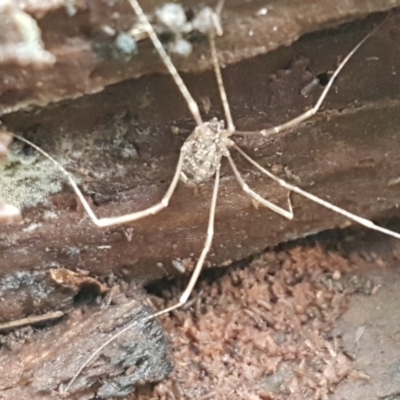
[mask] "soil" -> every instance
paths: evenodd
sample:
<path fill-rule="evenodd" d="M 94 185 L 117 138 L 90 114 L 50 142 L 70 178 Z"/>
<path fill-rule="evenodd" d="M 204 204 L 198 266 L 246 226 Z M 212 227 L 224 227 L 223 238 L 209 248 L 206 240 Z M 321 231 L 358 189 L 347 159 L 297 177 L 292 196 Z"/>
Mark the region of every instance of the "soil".
<path fill-rule="evenodd" d="M 397 309 L 399 298 L 399 243 L 369 233 L 337 232 L 331 231 L 303 242 L 284 245 L 274 251 L 269 251 L 251 261 L 249 265 L 230 268 L 217 278 L 209 272 L 194 296 L 194 303 L 189 310 L 164 318 L 163 324 L 170 336 L 176 367 L 172 376 L 155 387 L 151 395 L 145 394 L 130 398 L 149 399 L 225 399 L 229 398 L 258 399 L 394 399 L 399 397 L 400 389 L 399 368 L 400 352 Z M 218 276 L 222 271 L 214 271 Z"/>
<path fill-rule="evenodd" d="M 84 360 L 94 352 L 93 340 L 100 346 L 113 330 L 107 324 L 120 320 L 117 315 L 122 312 L 129 320 L 140 319 L 124 295 L 101 311 L 95 311 L 95 305 L 84 305 L 81 312 L 78 308 L 57 324 L 39 329 L 28 327 L 2 337 L 2 398 L 7 399 L 24 396 L 46 399 L 76 398 L 83 399 L 225 399 L 230 398 L 274 400 L 321 399 L 397 399 L 400 392 L 399 366 L 400 354 L 398 320 L 400 244 L 396 241 L 367 231 L 350 229 L 343 231 L 330 231 L 299 241 L 283 244 L 252 259 L 227 268 L 210 269 L 204 272 L 190 302 L 181 310 L 160 318 L 166 337 L 165 342 L 156 326 L 152 328 L 136 325 L 129 334 L 103 350 L 95 362 L 86 367 L 72 386 L 67 397 L 58 391 L 67 384 Z M 186 281 L 182 279 L 157 282 L 147 288 L 153 307 L 160 309 L 176 302 Z M 4 388 L 5 382 L 10 382 L 10 373 L 3 373 L 9 364 L 24 365 L 24 375 L 18 366 L 13 371 L 14 381 L 24 376 L 25 387 Z M 139 380 L 129 376 L 142 364 L 143 354 L 147 355 L 149 374 Z M 115 300 L 123 291 L 132 293 L 133 288 L 115 280 Z M 53 347 L 43 354 L 43 347 L 47 342 L 46 334 L 52 336 Z M 155 347 L 153 338 L 157 338 L 157 350 L 150 355 L 149 350 Z M 126 324 L 114 322 L 117 331 Z M 26 357 L 36 361 L 21 363 Z M 145 353 L 137 345 L 146 347 Z"/>

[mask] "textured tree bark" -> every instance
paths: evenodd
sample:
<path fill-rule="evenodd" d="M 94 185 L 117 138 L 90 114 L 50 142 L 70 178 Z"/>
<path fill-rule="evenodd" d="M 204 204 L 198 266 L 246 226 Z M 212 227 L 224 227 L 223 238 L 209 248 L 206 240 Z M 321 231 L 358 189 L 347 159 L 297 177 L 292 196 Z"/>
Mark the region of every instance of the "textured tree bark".
<path fill-rule="evenodd" d="M 156 215 L 125 226 L 97 229 L 81 209 L 60 172 L 28 147 L 14 142 L 12 146 L 14 157 L 0 172 L 0 187 L 7 201 L 23 208 L 23 224 L 0 228 L 0 294 L 0 319 L 5 321 L 57 309 L 68 310 L 76 293 L 66 294 L 57 287 L 43 288 L 50 268 L 84 269 L 94 275 L 106 276 L 113 273 L 144 283 L 177 273 L 172 264 L 173 259 L 196 260 L 204 242 L 212 184 L 206 184 L 195 191 L 180 184 L 167 209 Z M 267 139 L 237 138 L 238 144 L 263 166 L 270 168 L 283 178 L 333 203 L 365 217 L 383 219 L 397 214 L 400 160 L 398 156 L 400 116 L 399 88 L 400 84 L 399 14 L 392 13 L 384 25 L 353 58 L 340 76 L 319 115 L 292 131 Z M 21 110 L 2 116 L 8 130 L 22 134 L 47 151 L 74 175 L 99 216 L 118 215 L 142 209 L 160 200 L 172 177 L 180 147 L 194 126 L 186 106 L 168 75 L 151 75 L 110 86 L 100 93 L 50 105 L 42 109 Z M 292 45 L 227 67 L 223 72 L 236 126 L 240 130 L 262 129 L 285 121 L 313 105 L 322 89 L 321 85 L 308 86 L 316 76 L 322 81 L 349 50 L 382 19 L 382 14 L 335 29 L 311 34 Z M 224 163 L 217 211 L 215 239 L 208 260 L 210 265 L 220 265 L 244 258 L 275 244 L 348 223 L 345 219 L 298 196 L 293 196 L 295 218 L 290 222 L 252 203 L 239 188 L 229 168 Z M 2 98 L 3 110 L 29 103 L 47 103 L 57 89 L 62 97 L 84 93 L 100 90 L 105 84 L 161 69 L 149 43 L 143 43 L 129 68 L 93 67 L 85 69 L 83 62 L 77 67 L 82 75 L 64 74 L 75 79 L 65 91 L 61 82 L 50 89 L 62 70 L 41 70 L 49 79 L 41 92 L 31 92 L 27 97 L 15 86 Z M 199 44 L 190 58 L 179 63 L 181 68 L 195 72 L 183 74 L 192 93 L 200 102 L 205 119 L 223 116 L 212 71 L 198 72 L 209 66 L 207 44 Z M 221 60 L 232 62 L 278 47 L 278 42 L 268 46 L 259 34 L 244 38 L 252 29 L 231 17 L 226 27 L 227 37 L 218 42 Z M 286 192 L 267 180 L 234 154 L 247 183 L 269 200 L 285 206 Z M 365 14 L 356 4 L 348 16 L 338 10 L 331 19 L 315 13 L 316 25 L 307 31 Z M 3 349 L 8 364 L 19 365 L 25 372 L 31 349 L 18 356 Z M 65 349 L 54 346 L 54 336 L 50 333 L 43 337 L 44 346 L 50 348 L 55 359 L 64 355 Z M 302 31 L 297 23 L 283 25 L 291 32 L 283 43 L 292 42 Z M 42 26 L 52 27 L 52 16 L 65 17 L 59 9 L 39 20 Z M 254 32 L 265 28 L 260 19 L 247 17 Z M 37 386 L 34 380 L 23 395 L 34 397 Z M 3 375 L 3 388 L 20 382 L 19 378 L 8 385 L 7 375 Z M 243 11 L 253 17 L 258 5 Z M 91 80 L 87 87 L 79 84 L 89 76 Z M 80 21 L 81 9 L 73 21 Z M 28 80 L 19 87 L 29 88 Z M 304 95 L 304 88 L 310 88 L 308 95 Z M 280 6 L 270 12 L 281 12 Z M 65 62 L 73 64 L 73 57 Z M 195 60 L 203 60 L 195 67 Z"/>
<path fill-rule="evenodd" d="M 1 27 L 0 46 L 0 115 L 34 104 L 45 105 L 58 100 L 99 92 L 109 85 L 128 79 L 159 72 L 165 73 L 165 69 L 149 42 L 139 48 L 139 54 L 135 55 L 134 47 L 118 45 L 119 35 L 128 33 L 137 19 L 127 1 L 121 0 L 114 1 L 104 0 L 72 3 L 64 0 L 49 1 L 41 0 L 19 2 L 12 0 L 0 6 L 0 17 L 8 23 Z M 218 41 L 219 57 L 224 64 L 231 64 L 269 52 L 283 45 L 288 46 L 304 34 L 360 18 L 374 12 L 384 12 L 400 5 L 400 0 L 342 0 L 334 2 L 326 0 L 316 2 L 312 0 L 294 1 L 273 1 L 266 4 L 264 0 L 236 1 L 225 2 L 222 20 L 225 35 Z M 203 71 L 212 68 L 207 46 L 197 46 L 188 58 L 176 58 L 175 62 L 181 71 L 192 72 Z M 184 0 L 183 4 L 188 15 L 194 13 L 206 5 L 195 0 Z M 142 1 L 145 10 L 151 17 L 156 7 L 163 5 L 165 0 Z M 214 8 L 217 2 L 209 0 L 205 3 Z"/>
<path fill-rule="evenodd" d="M 31 329 L 20 329 L 15 335 L 9 334 L 2 342 L 2 355 L 0 363 L 0 398 L 5 399 L 56 399 L 65 398 L 72 399 L 95 398 L 105 399 L 125 396 L 135 391 L 135 386 L 148 382 L 157 382 L 169 375 L 173 368 L 173 362 L 166 345 L 161 327 L 154 321 L 143 321 L 151 314 L 151 309 L 144 305 L 143 295 L 131 289 L 130 298 L 121 293 L 114 294 L 110 307 L 88 307 L 75 310 L 56 324 L 35 332 Z M 133 322 L 136 322 L 111 345 L 106 347 L 75 380 L 64 394 L 68 384 L 81 366 L 107 339 Z"/>
<path fill-rule="evenodd" d="M 74 174 L 87 196 L 91 196 L 95 212 L 101 216 L 119 215 L 142 209 L 160 200 L 171 180 L 181 145 L 194 126 L 175 86 L 167 76 L 154 76 L 113 86 L 100 94 L 54 105 L 32 112 L 21 111 L 2 118 L 10 131 L 22 133 L 47 151 Z M 397 155 L 393 153 L 398 145 L 398 62 L 396 37 L 399 16 L 395 14 L 365 45 L 346 68 L 329 96 L 324 111 L 311 121 L 292 131 L 269 139 L 249 138 L 237 139 L 238 143 L 263 165 L 274 169 L 282 177 L 323 198 L 368 218 L 382 216 L 397 205 Z M 28 148 L 15 146 L 16 160 L 4 169 L 1 188 L 8 201 L 24 208 L 24 224 L 1 228 L 2 276 L 18 271 L 46 270 L 50 267 L 81 268 L 96 274 L 121 273 L 144 282 L 173 273 L 172 259 L 196 258 L 203 245 L 212 184 L 203 185 L 197 192 L 180 184 L 167 209 L 154 216 L 124 226 L 101 229 L 95 227 L 78 205 L 66 184 L 62 192 L 50 196 L 52 191 L 58 192 L 64 181 L 62 174 L 48 162 Z M 321 89 L 319 84 L 306 98 L 300 91 L 315 77 L 335 68 L 337 58 L 344 56 L 356 42 L 372 29 L 376 19 L 353 24 L 344 28 L 307 37 L 292 47 L 227 68 L 224 75 L 236 125 L 239 130 L 253 130 L 286 121 L 314 103 Z M 262 207 L 255 209 L 250 199 L 241 191 L 229 169 L 224 166 L 216 220 L 216 234 L 209 261 L 215 265 L 240 259 L 280 242 L 346 223 L 344 219 L 298 196 L 293 196 L 295 218 L 290 222 Z M 204 118 L 222 117 L 212 72 L 185 76 L 195 97 L 212 106 Z M 274 202 L 285 205 L 286 192 L 261 176 L 235 155 L 249 185 Z M 35 206 L 40 201 L 48 201 L 47 206 Z"/>

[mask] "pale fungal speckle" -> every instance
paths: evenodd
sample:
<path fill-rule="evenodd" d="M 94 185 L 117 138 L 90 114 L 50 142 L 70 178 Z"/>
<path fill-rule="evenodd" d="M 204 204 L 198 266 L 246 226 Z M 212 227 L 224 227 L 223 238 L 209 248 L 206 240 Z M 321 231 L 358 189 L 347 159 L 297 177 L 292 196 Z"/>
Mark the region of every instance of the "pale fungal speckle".
<path fill-rule="evenodd" d="M 157 23 L 159 24 L 158 29 L 161 30 L 160 25 L 164 31 L 168 31 L 173 33 L 178 34 L 186 33 L 190 31 L 190 26 L 188 25 L 186 15 L 182 5 L 173 3 L 165 3 L 164 5 L 156 9 L 155 15 Z"/>
<path fill-rule="evenodd" d="M 341 274 L 340 270 L 335 270 L 333 274 L 332 275 L 332 279 L 337 281 L 338 280 L 341 278 Z"/>
<path fill-rule="evenodd" d="M 168 48 L 169 52 L 173 53 L 182 57 L 186 57 L 190 55 L 193 49 L 193 47 L 191 43 L 187 40 L 183 38 L 179 38 L 174 41 L 173 41 L 168 44 Z"/>
<path fill-rule="evenodd" d="M 43 160 L 34 161 L 28 168 L 23 162 L 13 161 L 0 163 L 0 185 L 4 197 L 8 202 L 21 208 L 31 207 L 41 203 L 48 204 L 48 196 L 61 190 L 64 179 L 60 178 L 59 171 L 50 160 Z"/>
<path fill-rule="evenodd" d="M 180 128 L 177 126 L 171 126 L 170 129 L 172 134 L 177 135 L 180 133 Z"/>
<path fill-rule="evenodd" d="M 42 226 L 42 224 L 40 223 L 34 223 L 32 224 L 31 224 L 27 227 L 22 230 L 25 232 L 32 232 L 36 230 L 38 228 Z"/>
<path fill-rule="evenodd" d="M 262 8 L 255 13 L 256 17 L 262 16 L 266 16 L 268 12 L 268 8 L 266 7 L 264 7 Z"/>
<path fill-rule="evenodd" d="M 363 335 L 364 335 L 365 331 L 365 326 L 359 326 L 361 327 L 357 328 L 355 335 L 355 342 L 358 343 Z"/>
<path fill-rule="evenodd" d="M 137 54 L 138 50 L 137 48 L 137 44 L 132 35 L 126 32 L 122 32 L 118 34 L 115 40 L 115 48 L 113 54 L 113 58 L 122 62 L 128 62 L 132 60 L 133 56 Z"/>
<path fill-rule="evenodd" d="M 400 184 L 400 177 L 398 177 L 390 179 L 387 185 L 389 187 L 394 186 Z"/>
<path fill-rule="evenodd" d="M 206 35 L 214 33 L 214 31 L 218 29 L 215 24 L 214 15 L 215 17 L 215 11 L 211 8 L 206 6 L 201 9 L 195 16 L 192 22 L 191 22 L 193 30 L 197 30 L 201 33 Z"/>
<path fill-rule="evenodd" d="M 103 32 L 107 35 L 111 37 L 115 36 L 116 34 L 116 33 L 115 29 L 114 29 L 108 25 L 102 25 L 101 28 L 102 32 Z"/>
<path fill-rule="evenodd" d="M 315 87 L 319 86 L 319 79 L 317 78 L 315 78 L 312 80 L 301 89 L 301 91 L 300 91 L 303 96 L 306 97 L 310 94 Z"/>
<path fill-rule="evenodd" d="M 180 258 L 176 258 L 172 260 L 172 266 L 179 272 L 183 274 L 187 271 L 186 270 L 184 264 Z"/>

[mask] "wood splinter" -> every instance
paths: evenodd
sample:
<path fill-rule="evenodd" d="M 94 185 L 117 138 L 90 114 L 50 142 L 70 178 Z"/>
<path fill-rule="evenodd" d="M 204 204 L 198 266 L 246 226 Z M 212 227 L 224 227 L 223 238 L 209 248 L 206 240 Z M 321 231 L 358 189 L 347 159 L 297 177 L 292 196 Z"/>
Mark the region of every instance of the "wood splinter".
<path fill-rule="evenodd" d="M 56 320 L 64 316 L 64 312 L 60 311 L 56 311 L 54 312 L 48 312 L 44 314 L 40 315 L 33 315 L 28 317 L 13 321 L 6 322 L 0 324 L 0 332 L 2 332 L 18 328 L 29 325 L 34 325 L 34 324 Z"/>

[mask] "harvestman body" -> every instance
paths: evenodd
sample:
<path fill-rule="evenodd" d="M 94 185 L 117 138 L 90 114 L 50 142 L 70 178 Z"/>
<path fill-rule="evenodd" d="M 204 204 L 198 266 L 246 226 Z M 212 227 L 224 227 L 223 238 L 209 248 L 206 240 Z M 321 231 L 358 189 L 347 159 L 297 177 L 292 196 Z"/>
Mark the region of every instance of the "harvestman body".
<path fill-rule="evenodd" d="M 156 313 L 144 320 L 148 320 L 183 306 L 190 296 L 201 272 L 206 257 L 211 247 L 214 231 L 214 222 L 220 176 L 220 167 L 222 158 L 226 157 L 240 186 L 248 195 L 259 203 L 288 219 L 292 219 L 294 215 L 288 195 L 288 211 L 270 202 L 248 187 L 237 168 L 230 154 L 230 148 L 238 151 L 249 163 L 290 192 L 294 192 L 303 196 L 366 227 L 400 239 L 400 234 L 378 226 L 370 221 L 360 217 L 321 199 L 277 177 L 257 163 L 239 148 L 232 139 L 232 135 L 260 135 L 266 137 L 294 127 L 309 118 L 317 112 L 336 78 L 347 62 L 372 34 L 372 32 L 356 45 L 351 52 L 347 55 L 336 69 L 314 107 L 295 118 L 277 127 L 256 132 L 239 132 L 235 130 L 222 80 L 214 39 L 214 34 L 222 34 L 219 23 L 219 11 L 215 12 L 208 8 L 210 47 L 214 68 L 227 123 L 226 129 L 224 121 L 220 121 L 215 118 L 207 122 L 203 122 L 198 107 L 176 69 L 139 4 L 137 0 L 128 0 L 138 17 L 140 23 L 148 35 L 185 99 L 194 118 L 197 126 L 182 146 L 174 176 L 166 193 L 160 202 L 142 211 L 122 216 L 106 218 L 97 218 L 72 177 L 60 164 L 36 145 L 17 135 L 14 136 L 29 144 L 56 164 L 68 178 L 75 192 L 94 224 L 100 227 L 122 224 L 140 219 L 158 212 L 167 206 L 179 180 L 190 186 L 196 186 L 205 182 L 214 177 L 214 187 L 211 202 L 206 240 L 204 246 L 188 284 L 177 304 Z M 134 322 L 111 337 L 86 360 L 63 391 L 66 392 L 85 367 L 101 353 L 102 349 L 138 322 Z"/>

